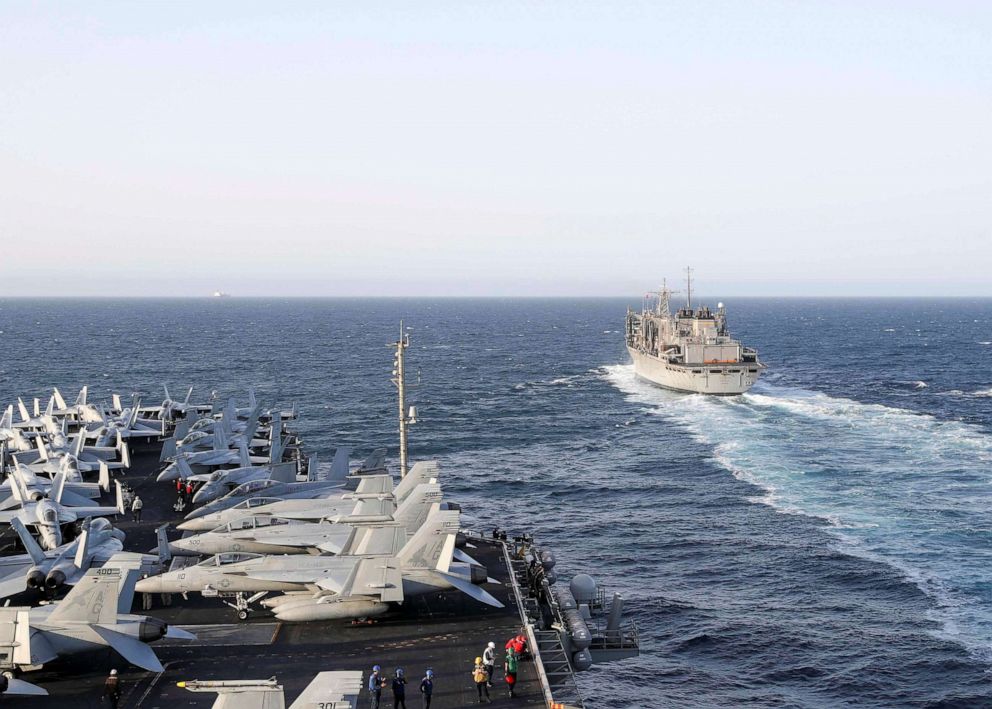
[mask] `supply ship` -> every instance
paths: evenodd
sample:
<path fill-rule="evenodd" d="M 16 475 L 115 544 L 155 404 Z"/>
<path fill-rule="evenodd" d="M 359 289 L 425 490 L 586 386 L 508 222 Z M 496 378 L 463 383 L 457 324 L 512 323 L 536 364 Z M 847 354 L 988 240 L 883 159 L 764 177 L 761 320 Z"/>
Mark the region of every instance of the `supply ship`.
<path fill-rule="evenodd" d="M 715 313 L 705 306 L 693 309 L 691 298 L 691 271 L 687 269 L 687 304 L 673 315 L 670 310 L 670 298 L 677 293 L 663 285 L 659 292 L 646 297 L 640 314 L 628 308 L 625 328 L 627 348 L 633 360 L 636 377 L 662 387 L 683 392 L 722 395 L 737 395 L 748 391 L 766 367 L 758 359 L 757 351 L 747 347 L 729 335 L 723 303 L 719 303 Z"/>

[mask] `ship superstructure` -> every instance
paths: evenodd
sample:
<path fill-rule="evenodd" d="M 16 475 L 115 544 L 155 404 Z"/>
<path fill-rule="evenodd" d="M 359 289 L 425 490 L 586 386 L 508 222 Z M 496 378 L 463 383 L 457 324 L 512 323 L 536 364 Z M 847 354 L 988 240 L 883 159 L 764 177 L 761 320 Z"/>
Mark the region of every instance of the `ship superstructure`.
<path fill-rule="evenodd" d="M 677 294 L 665 286 L 647 298 L 640 313 L 628 309 L 626 321 L 626 343 L 638 377 L 665 388 L 685 392 L 724 395 L 734 395 L 746 392 L 755 382 L 766 367 L 758 359 L 757 351 L 732 338 L 727 330 L 726 311 L 720 302 L 715 313 L 705 306 L 693 308 L 691 298 L 691 272 L 687 268 L 687 303 L 673 315 L 670 308 L 671 296 Z"/>

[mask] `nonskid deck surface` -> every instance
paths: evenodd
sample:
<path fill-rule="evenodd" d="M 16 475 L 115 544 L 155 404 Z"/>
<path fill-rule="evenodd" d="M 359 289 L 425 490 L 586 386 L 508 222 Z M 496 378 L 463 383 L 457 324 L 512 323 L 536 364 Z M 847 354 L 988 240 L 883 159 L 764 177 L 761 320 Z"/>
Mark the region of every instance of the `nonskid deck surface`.
<path fill-rule="evenodd" d="M 434 707 L 464 707 L 479 704 L 471 673 L 474 660 L 492 639 L 501 651 L 506 640 L 520 631 L 520 620 L 501 546 L 488 542 L 466 551 L 487 567 L 489 575 L 503 584 L 485 587 L 507 607 L 499 609 L 484 606 L 456 591 L 410 599 L 398 610 L 381 617 L 373 625 L 353 625 L 347 620 L 281 624 L 262 607 L 246 622 L 236 620 L 234 611 L 216 599 L 174 596 L 171 607 L 163 608 L 157 594 L 151 611 L 141 611 L 141 596 L 137 594 L 133 612 L 150 614 L 198 634 L 197 642 L 166 641 L 151 644 L 166 669 L 161 676 L 130 666 L 109 649 L 53 663 L 39 671 L 26 673 L 23 678 L 47 689 L 51 696 L 3 700 L 11 706 L 76 708 L 109 706 L 101 703 L 102 685 L 111 667 L 119 670 L 123 689 L 122 708 L 210 707 L 216 695 L 190 692 L 175 686 L 181 680 L 262 679 L 274 676 L 285 686 L 287 706 L 318 672 L 328 670 L 361 670 L 367 677 L 373 664 L 379 664 L 388 678 L 398 666 L 406 672 L 408 707 L 420 707 L 419 685 L 426 667 L 435 670 Z M 141 524 L 122 518 L 115 524 L 127 533 L 126 551 L 150 552 L 155 545 L 155 527 L 183 518 L 171 508 L 176 499 L 171 485 L 155 482 L 158 455 L 136 455 L 131 470 L 123 477 L 145 502 Z M 517 697 L 509 700 L 500 670 L 491 693 L 494 706 L 546 706 L 532 661 L 520 663 Z M 32 596 L 25 594 L 12 598 L 11 605 L 26 604 Z M 389 687 L 383 692 L 383 706 L 393 706 Z M 359 706 L 367 706 L 368 698 L 364 691 Z M 4 533 L 3 544 L 10 543 L 10 534 Z"/>

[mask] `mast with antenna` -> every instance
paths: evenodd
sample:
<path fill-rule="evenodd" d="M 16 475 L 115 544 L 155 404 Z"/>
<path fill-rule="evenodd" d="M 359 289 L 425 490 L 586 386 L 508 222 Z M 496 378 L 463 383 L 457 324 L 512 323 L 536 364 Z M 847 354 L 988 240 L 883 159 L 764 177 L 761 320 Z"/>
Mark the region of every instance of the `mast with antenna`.
<path fill-rule="evenodd" d="M 687 294 L 687 309 L 691 310 L 692 306 L 691 299 L 691 277 L 692 267 L 686 267 Z"/>
<path fill-rule="evenodd" d="M 408 426 L 416 424 L 416 407 L 412 407 L 407 411 L 405 398 L 404 357 L 405 349 L 409 348 L 409 338 L 404 331 L 403 322 L 400 320 L 400 336 L 397 342 L 389 345 L 396 348 L 392 380 L 398 391 L 398 408 L 400 443 L 400 473 L 402 478 L 406 476 L 408 468 L 408 449 L 407 432 Z"/>

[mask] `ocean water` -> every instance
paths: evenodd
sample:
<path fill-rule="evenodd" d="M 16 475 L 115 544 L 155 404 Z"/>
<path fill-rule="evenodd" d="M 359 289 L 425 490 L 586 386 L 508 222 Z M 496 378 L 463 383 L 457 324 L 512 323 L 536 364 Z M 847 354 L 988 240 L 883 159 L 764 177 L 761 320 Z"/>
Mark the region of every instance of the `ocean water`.
<path fill-rule="evenodd" d="M 585 571 L 624 595 L 642 636 L 642 657 L 594 668 L 578 678 L 591 706 L 913 707 L 992 707 L 992 299 L 728 300 L 731 330 L 761 352 L 770 369 L 750 394 L 718 399 L 669 393 L 635 380 L 621 339 L 626 301 L 615 299 L 483 300 L 8 300 L 0 301 L 0 403 L 16 401 L 16 395 L 45 396 L 54 384 L 70 399 L 82 383 L 96 396 L 143 391 L 146 402 L 161 401 L 164 382 L 176 393 L 195 385 L 194 398 L 245 396 L 251 384 L 265 403 L 300 406 L 303 439 L 327 461 L 339 444 L 364 452 L 386 444 L 395 455 L 395 406 L 390 349 L 402 318 L 412 339 L 408 366 L 421 421 L 411 432 L 411 455 L 442 461 L 446 493 L 463 504 L 466 527 L 528 529 L 556 551 L 562 576 Z"/>

